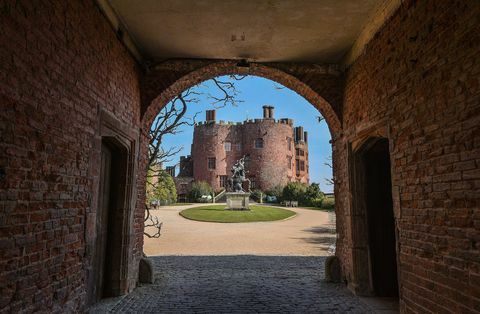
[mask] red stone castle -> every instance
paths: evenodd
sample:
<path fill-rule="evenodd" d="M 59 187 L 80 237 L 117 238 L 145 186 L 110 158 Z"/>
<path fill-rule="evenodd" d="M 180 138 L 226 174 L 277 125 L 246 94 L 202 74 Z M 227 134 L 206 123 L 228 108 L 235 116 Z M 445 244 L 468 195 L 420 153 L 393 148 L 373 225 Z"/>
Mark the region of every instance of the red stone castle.
<path fill-rule="evenodd" d="M 246 163 L 247 177 L 251 182 L 250 188 L 266 191 L 276 186 L 283 186 L 290 182 L 296 181 L 309 184 L 308 141 L 307 132 L 300 126 L 294 128 L 292 119 L 284 118 L 276 121 L 273 116 L 274 106 L 263 106 L 263 119 L 254 119 L 241 122 L 232 122 L 216 121 L 216 110 L 206 110 L 206 121 L 197 123 L 194 130 L 191 156 L 181 157 L 179 175 L 175 178 L 178 195 L 188 194 L 192 181 L 206 181 L 217 191 L 222 190 L 225 186 L 230 175 L 230 170 L 235 162 L 243 156 L 247 156 Z"/>

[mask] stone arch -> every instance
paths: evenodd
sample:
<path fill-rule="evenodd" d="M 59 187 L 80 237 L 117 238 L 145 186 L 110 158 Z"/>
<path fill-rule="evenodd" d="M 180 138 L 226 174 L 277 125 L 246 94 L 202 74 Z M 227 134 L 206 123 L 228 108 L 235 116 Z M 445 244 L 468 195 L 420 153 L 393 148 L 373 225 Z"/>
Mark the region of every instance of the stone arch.
<path fill-rule="evenodd" d="M 252 63 L 247 67 L 242 67 L 237 65 L 237 61 L 220 61 L 211 63 L 189 72 L 179 78 L 166 88 L 149 103 L 142 117 L 142 127 L 144 132 L 147 132 L 155 117 L 160 111 L 174 96 L 190 87 L 214 77 L 231 74 L 250 75 L 258 76 L 272 80 L 289 88 L 303 97 L 319 110 L 319 111 L 325 119 L 333 139 L 341 130 L 341 122 L 331 104 L 305 83 L 296 77 L 286 72 L 271 66 L 256 63 Z"/>

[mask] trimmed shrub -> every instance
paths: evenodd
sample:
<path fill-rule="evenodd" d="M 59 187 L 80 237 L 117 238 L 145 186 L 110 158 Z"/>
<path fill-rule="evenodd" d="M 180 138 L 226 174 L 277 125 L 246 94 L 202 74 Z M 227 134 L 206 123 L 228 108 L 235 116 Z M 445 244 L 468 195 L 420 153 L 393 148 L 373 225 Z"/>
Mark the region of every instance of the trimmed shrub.
<path fill-rule="evenodd" d="M 306 188 L 306 191 L 303 200 L 305 205 L 314 206 L 318 206 L 313 204 L 320 202 L 321 204 L 321 200 L 324 198 L 324 194 L 321 191 L 319 186 L 318 183 L 312 183 L 311 185 Z"/>
<path fill-rule="evenodd" d="M 332 210 L 334 209 L 335 201 L 336 200 L 332 197 L 326 197 L 328 198 L 324 198 L 321 204 L 321 208 L 325 209 Z"/>
<path fill-rule="evenodd" d="M 307 185 L 299 182 L 290 182 L 283 188 L 282 199 L 282 200 L 289 201 L 297 201 L 301 204 L 304 203 L 305 195 L 307 189 Z"/>
<path fill-rule="evenodd" d="M 251 195 L 250 195 L 253 200 L 257 202 L 260 202 L 262 197 L 266 195 L 261 191 L 262 190 L 256 189 L 252 191 Z"/>
<path fill-rule="evenodd" d="M 310 200 L 309 206 L 317 207 L 318 208 L 322 208 L 322 203 L 323 205 L 324 198 L 316 198 L 318 199 L 314 199 Z"/>
<path fill-rule="evenodd" d="M 264 193 L 268 196 L 273 196 L 278 201 L 280 201 L 282 197 L 284 187 L 280 185 L 278 185 L 267 191 Z M 273 199 L 272 197 L 271 199 Z"/>
<path fill-rule="evenodd" d="M 211 196 L 213 193 L 213 189 L 207 182 L 203 181 L 196 181 L 198 182 L 193 182 L 191 190 L 189 195 L 191 200 L 202 202 L 207 202 L 209 201 L 207 196 Z"/>

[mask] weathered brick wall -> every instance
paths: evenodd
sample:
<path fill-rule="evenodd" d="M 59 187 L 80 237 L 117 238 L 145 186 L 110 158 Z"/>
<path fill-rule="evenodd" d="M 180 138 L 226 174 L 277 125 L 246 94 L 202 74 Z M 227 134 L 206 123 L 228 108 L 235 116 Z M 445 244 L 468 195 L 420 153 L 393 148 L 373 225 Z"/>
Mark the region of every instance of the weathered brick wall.
<path fill-rule="evenodd" d="M 99 110 L 106 110 L 127 126 L 138 129 L 140 110 L 139 79 L 135 63 L 120 43 L 93 1 L 2 1 L 0 6 L 0 168 L 6 175 L 0 179 L 0 312 L 38 311 L 47 312 L 78 312 L 84 308 L 88 254 L 85 249 L 86 215 L 94 215 L 97 186 L 95 182 L 99 170 L 98 155 Z M 134 254 L 138 256 L 141 245 L 140 241 Z M 143 221 L 137 221 L 137 229 L 141 228 Z"/>
<path fill-rule="evenodd" d="M 344 77 L 338 66 L 334 65 L 278 63 L 269 63 L 265 64 L 253 63 L 248 67 L 236 67 L 237 61 L 233 60 L 170 60 L 154 66 L 142 79 L 142 121 L 144 126 L 149 127 L 158 113 L 165 105 L 169 101 L 180 92 L 199 83 L 217 76 L 234 74 L 245 75 L 254 75 L 264 77 L 277 82 L 295 91 L 306 99 L 322 113 L 329 125 L 331 132 L 335 134 L 340 131 L 341 127 L 339 118 L 342 112 L 341 107 Z"/>
<path fill-rule="evenodd" d="M 339 195 L 349 195 L 346 144 L 362 137 L 370 130 L 384 128 L 390 141 L 394 203 L 398 229 L 401 308 L 402 312 L 465 312 L 480 311 L 480 74 L 480 2 L 475 0 L 465 1 L 429 1 L 407 1 L 372 40 L 364 52 L 347 72 L 343 114 L 344 136 L 335 142 L 334 154 Z M 340 239 L 339 255 L 343 259 L 345 272 L 348 278 L 353 266 L 348 246 L 352 244 L 349 212 L 350 200 L 337 198 Z"/>

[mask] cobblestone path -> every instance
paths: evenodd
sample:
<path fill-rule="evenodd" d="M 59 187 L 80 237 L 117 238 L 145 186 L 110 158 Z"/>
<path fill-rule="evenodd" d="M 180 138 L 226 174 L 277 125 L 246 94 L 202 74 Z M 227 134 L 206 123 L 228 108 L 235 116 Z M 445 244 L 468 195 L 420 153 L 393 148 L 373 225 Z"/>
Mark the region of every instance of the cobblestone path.
<path fill-rule="evenodd" d="M 161 256 L 153 257 L 157 274 L 154 284 L 141 286 L 132 293 L 103 308 L 102 312 L 109 311 L 113 313 L 373 313 L 372 309 L 352 294 L 342 284 L 333 284 L 325 282 L 323 273 L 325 257 L 313 256 L 245 256 Z"/>

